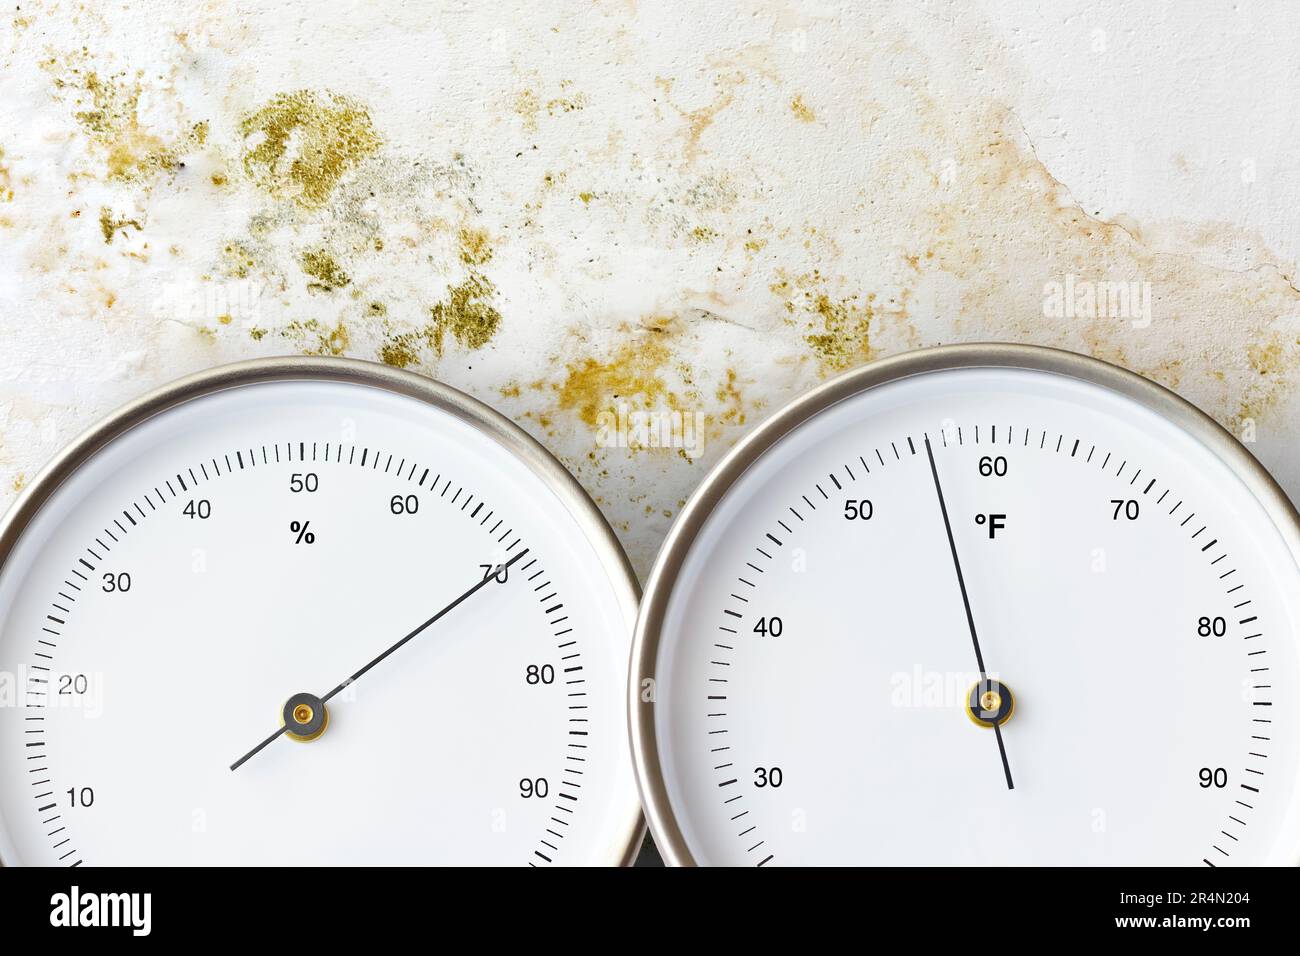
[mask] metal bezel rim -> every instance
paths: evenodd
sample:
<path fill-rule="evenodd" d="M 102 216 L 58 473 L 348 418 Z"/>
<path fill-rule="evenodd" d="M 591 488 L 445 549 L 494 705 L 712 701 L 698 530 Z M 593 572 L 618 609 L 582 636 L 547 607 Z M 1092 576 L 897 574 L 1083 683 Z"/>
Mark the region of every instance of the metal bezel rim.
<path fill-rule="evenodd" d="M 677 576 L 697 536 L 722 498 L 757 460 L 786 435 L 833 405 L 880 385 L 928 373 L 971 368 L 1011 368 L 1054 373 L 1112 390 L 1159 414 L 1200 441 L 1242 480 L 1271 518 L 1300 568 L 1300 514 L 1272 476 L 1229 432 L 1195 406 L 1169 390 L 1126 369 L 1081 354 L 1040 346 L 997 343 L 975 343 L 928 348 L 880 360 L 837 376 L 784 405 L 732 448 L 696 488 L 670 529 L 647 579 L 633 642 L 628 704 L 634 763 L 645 815 L 657 848 L 669 865 L 692 866 L 697 865 L 674 816 L 658 756 L 654 701 L 641 701 L 642 682 L 654 677 L 664 618 Z"/>
<path fill-rule="evenodd" d="M 553 455 L 515 423 L 482 402 L 446 384 L 412 373 L 369 361 L 333 357 L 287 356 L 248 360 L 201 371 L 156 388 L 98 421 L 64 448 L 35 477 L 0 519 L 0 570 L 20 538 L 46 501 L 88 460 L 127 431 L 179 405 L 229 389 L 267 383 L 301 381 L 339 382 L 373 387 L 425 402 L 472 426 L 501 445 L 539 476 L 564 504 L 590 542 L 607 573 L 630 630 L 635 619 L 640 591 L 635 573 L 612 529 L 580 484 Z M 625 867 L 635 861 L 646 827 L 639 806 L 629 816 L 625 837 L 608 863 Z"/>

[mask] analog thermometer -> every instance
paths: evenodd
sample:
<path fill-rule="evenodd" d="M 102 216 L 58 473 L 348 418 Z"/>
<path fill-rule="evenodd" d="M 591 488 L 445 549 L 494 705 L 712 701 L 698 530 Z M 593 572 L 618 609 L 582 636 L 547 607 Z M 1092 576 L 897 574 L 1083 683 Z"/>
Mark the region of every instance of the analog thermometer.
<path fill-rule="evenodd" d="M 630 705 L 638 774 L 656 842 L 671 862 L 764 866 L 822 864 L 1295 864 L 1300 858 L 1297 630 L 1300 626 L 1300 527 L 1295 510 L 1258 463 L 1224 431 L 1175 395 L 1125 371 L 1074 354 L 1028 347 L 981 345 L 933 349 L 872 365 L 829 382 L 776 414 L 720 463 L 679 516 L 650 578 L 634 645 Z"/>
<path fill-rule="evenodd" d="M 0 855 L 3 864 L 619 864 L 634 854 L 642 827 L 622 707 L 635 602 L 636 583 L 610 530 L 570 475 L 521 430 L 464 394 L 414 375 L 347 360 L 285 359 L 237 364 L 185 379 L 122 409 L 63 452 L 21 496 L 0 525 Z"/>

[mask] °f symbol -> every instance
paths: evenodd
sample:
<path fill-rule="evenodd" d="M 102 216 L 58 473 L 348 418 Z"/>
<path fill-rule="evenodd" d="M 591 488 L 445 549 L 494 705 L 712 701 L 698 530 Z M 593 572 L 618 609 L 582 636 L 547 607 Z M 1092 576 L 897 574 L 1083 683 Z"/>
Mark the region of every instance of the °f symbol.
<path fill-rule="evenodd" d="M 988 514 L 980 513 L 975 516 L 976 525 L 987 526 L 989 539 L 995 539 L 997 532 L 1006 528 L 1006 514 Z"/>

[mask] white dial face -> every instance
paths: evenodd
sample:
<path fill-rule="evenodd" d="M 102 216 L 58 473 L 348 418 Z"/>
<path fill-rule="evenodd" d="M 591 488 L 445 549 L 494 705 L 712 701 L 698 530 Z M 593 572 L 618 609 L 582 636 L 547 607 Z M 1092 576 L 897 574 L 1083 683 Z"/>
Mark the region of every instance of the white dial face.
<path fill-rule="evenodd" d="M 860 392 L 805 421 L 766 450 L 725 493 L 701 527 L 678 572 L 651 586 L 669 588 L 654 661 L 652 773 L 662 775 L 667 814 L 695 862 L 714 864 L 1294 864 L 1300 856 L 1297 804 L 1297 632 L 1300 574 L 1280 528 L 1240 476 L 1196 437 L 1127 396 L 1044 370 L 968 368 L 918 374 Z"/>
<path fill-rule="evenodd" d="M 0 570 L 0 669 L 6 682 L 0 717 L 0 860 L 7 864 L 590 864 L 622 861 L 639 826 L 622 702 L 634 593 L 611 543 L 593 538 L 589 502 L 566 498 L 526 460 L 462 416 L 385 389 L 341 381 L 297 380 L 247 385 L 198 397 L 125 432 L 81 466 L 42 507 Z"/>

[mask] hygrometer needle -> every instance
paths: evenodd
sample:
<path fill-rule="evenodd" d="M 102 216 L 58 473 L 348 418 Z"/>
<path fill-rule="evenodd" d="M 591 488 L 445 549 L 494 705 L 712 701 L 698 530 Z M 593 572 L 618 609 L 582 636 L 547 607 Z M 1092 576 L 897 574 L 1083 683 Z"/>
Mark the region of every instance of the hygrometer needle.
<path fill-rule="evenodd" d="M 468 599 L 529 553 L 526 548 L 503 564 L 491 570 L 471 587 L 447 605 L 368 662 L 320 699 L 322 705 L 349 686 L 378 664 Z M 286 732 L 288 724 L 280 728 L 231 765 L 230 770 L 235 770 Z"/>
<path fill-rule="evenodd" d="M 234 771 L 240 766 L 286 732 L 288 726 L 283 726 L 276 731 L 231 765 L 230 770 Z"/>
<path fill-rule="evenodd" d="M 528 553 L 529 549 L 525 549 L 500 566 L 492 570 L 465 592 L 367 663 L 324 696 L 321 702 L 327 702 L 375 666 L 476 593 L 490 582 L 498 579 L 498 575 L 507 570 Z"/>
<path fill-rule="evenodd" d="M 924 442 L 944 523 L 953 562 L 960 589 L 978 668 L 982 682 L 987 680 L 987 674 L 978 638 L 970 602 L 960 563 L 953 533 L 930 442 L 927 435 Z M 1008 788 L 1014 789 L 1010 768 L 999 723 L 993 724 Z"/>

